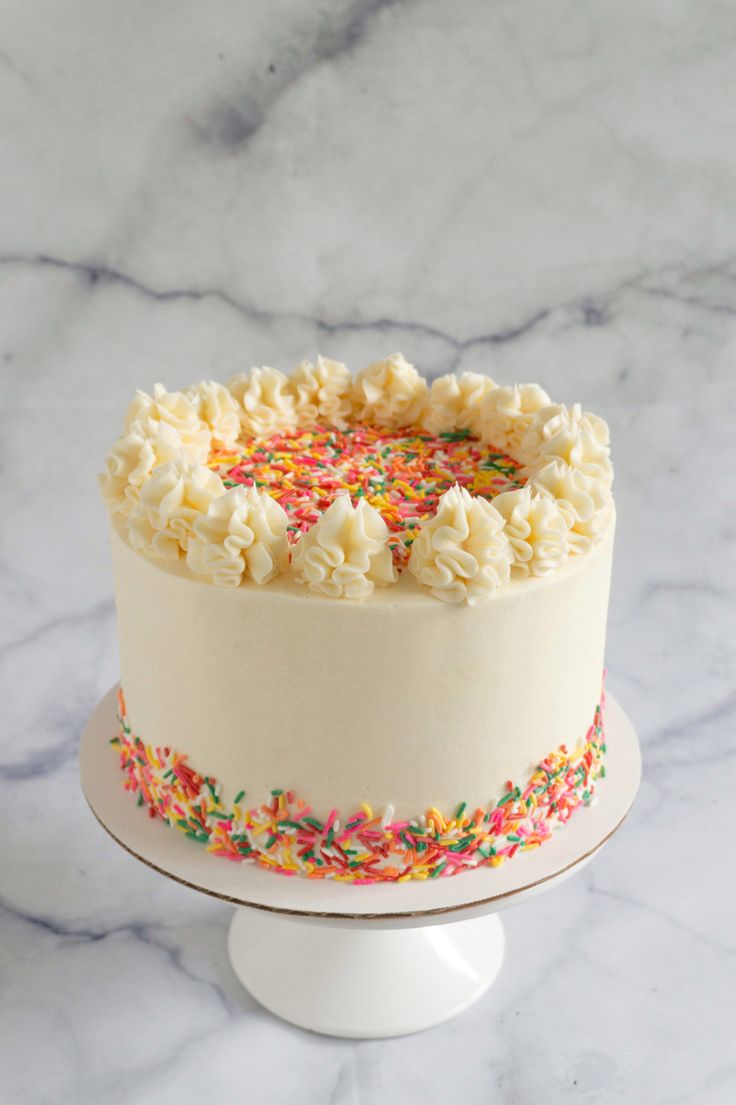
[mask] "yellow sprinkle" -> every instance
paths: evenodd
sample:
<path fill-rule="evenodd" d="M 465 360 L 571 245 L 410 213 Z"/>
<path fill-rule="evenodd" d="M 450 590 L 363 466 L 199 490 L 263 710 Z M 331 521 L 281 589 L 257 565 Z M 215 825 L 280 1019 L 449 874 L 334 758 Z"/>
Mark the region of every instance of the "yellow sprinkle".
<path fill-rule="evenodd" d="M 366 815 L 368 820 L 373 820 L 373 812 L 371 807 L 366 803 L 361 804 L 361 809 Z"/>

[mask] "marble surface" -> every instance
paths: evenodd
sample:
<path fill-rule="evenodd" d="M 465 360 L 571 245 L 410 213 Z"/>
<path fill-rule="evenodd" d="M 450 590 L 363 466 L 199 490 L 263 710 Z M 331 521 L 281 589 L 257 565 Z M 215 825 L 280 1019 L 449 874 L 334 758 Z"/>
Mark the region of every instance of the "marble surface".
<path fill-rule="evenodd" d="M 625 3 L 378 1 L 124 3 L 5 0 L 0 36 L 0 331 L 2 494 L 0 668 L 4 720 L 0 737 L 0 1099 L 3 1105 L 161 1105 L 198 1100 L 298 1100 L 302 1105 L 461 1102 L 725 1105 L 735 1099 L 732 815 L 725 797 L 734 781 L 733 430 L 736 323 L 736 8 L 715 0 Z M 581 400 L 610 421 L 614 441 L 619 527 L 608 653 L 610 685 L 638 724 L 645 756 L 645 781 L 630 821 L 592 865 L 562 887 L 505 914 L 509 953 L 499 981 L 481 1003 L 450 1024 L 404 1040 L 355 1043 L 312 1037 L 265 1014 L 238 985 L 224 953 L 229 908 L 159 878 L 115 847 L 94 822 L 77 787 L 77 745 L 86 717 L 118 672 L 105 521 L 94 478 L 134 387 L 161 379 L 170 387 L 266 361 L 285 368 L 318 350 L 356 366 L 397 347 L 431 374 L 452 368 L 487 371 L 500 381 L 538 379 L 561 401 Z"/>

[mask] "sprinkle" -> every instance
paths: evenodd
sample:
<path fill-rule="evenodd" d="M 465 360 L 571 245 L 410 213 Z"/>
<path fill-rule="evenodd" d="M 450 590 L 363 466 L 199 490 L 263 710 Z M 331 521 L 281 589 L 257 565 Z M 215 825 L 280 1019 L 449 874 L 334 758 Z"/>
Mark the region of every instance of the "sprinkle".
<path fill-rule="evenodd" d="M 474 494 L 487 499 L 525 484 L 516 461 L 463 430 L 433 436 L 410 427 L 395 431 L 359 422 L 342 431 L 318 425 L 314 430 L 296 430 L 242 443 L 236 450 L 214 451 L 207 462 L 229 487 L 240 484 L 265 488 L 289 515 L 288 535 L 292 543 L 315 523 L 341 490 L 348 491 L 354 504 L 363 497 L 382 514 L 389 530 L 389 544 L 399 570 L 408 558 L 413 537 L 406 533 L 436 512 L 439 496 L 457 482 Z"/>
<path fill-rule="evenodd" d="M 469 818 L 465 801 L 456 806 L 454 817 L 431 807 L 426 814 L 409 820 L 394 821 L 394 808 L 389 804 L 380 818 L 367 803 L 341 824 L 337 809 L 331 810 L 325 823 L 310 815 L 310 807 L 290 789 L 273 789 L 268 803 L 245 810 L 238 808 L 246 792 L 238 791 L 232 812 L 224 807 L 216 780 L 193 772 L 184 757 L 168 747 L 153 749 L 131 733 L 121 692 L 118 735 L 111 741 L 124 774 L 124 783 L 152 818 L 158 816 L 215 854 L 236 862 L 254 862 L 281 875 L 329 878 L 358 885 L 452 876 L 460 871 L 482 865 L 498 867 L 519 852 L 531 851 L 550 838 L 554 830 L 567 822 L 576 809 L 595 800 L 597 780 L 606 776 L 602 760 L 606 747 L 600 706 L 585 740 L 571 752 L 563 745 L 543 759 L 522 788 L 508 781 L 501 799 L 485 811 L 479 806 Z"/>

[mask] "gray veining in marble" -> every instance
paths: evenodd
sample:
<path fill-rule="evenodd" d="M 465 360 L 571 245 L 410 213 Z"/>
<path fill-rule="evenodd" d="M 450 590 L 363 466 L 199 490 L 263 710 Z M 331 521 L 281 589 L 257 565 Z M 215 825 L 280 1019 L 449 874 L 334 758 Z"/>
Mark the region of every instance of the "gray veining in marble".
<path fill-rule="evenodd" d="M 3 718 L 0 740 L 0 1105 L 158 1105 L 203 1100 L 346 1105 L 382 1103 L 727 1105 L 736 1100 L 733 831 L 735 672 L 734 594 L 736 287 L 736 7 L 715 0 L 572 5 L 561 0 L 401 0 L 126 4 L 6 0 L 0 25 L 0 468 L 2 479 L 0 670 Z M 318 350 L 358 366 L 397 347 L 432 375 L 450 368 L 487 371 L 500 381 L 537 379 L 562 401 L 580 400 L 610 420 L 615 451 L 619 526 L 608 656 L 610 685 L 640 727 L 646 778 L 630 821 L 593 864 L 558 889 L 504 914 L 509 950 L 499 982 L 471 1012 L 426 1034 L 387 1042 L 341 1042 L 311 1036 L 274 1020 L 241 990 L 225 954 L 229 908 L 165 881 L 124 855 L 94 824 L 77 787 L 79 730 L 118 670 L 105 522 L 94 479 L 132 390 L 160 379 L 171 387 L 265 362 L 285 368 Z"/>

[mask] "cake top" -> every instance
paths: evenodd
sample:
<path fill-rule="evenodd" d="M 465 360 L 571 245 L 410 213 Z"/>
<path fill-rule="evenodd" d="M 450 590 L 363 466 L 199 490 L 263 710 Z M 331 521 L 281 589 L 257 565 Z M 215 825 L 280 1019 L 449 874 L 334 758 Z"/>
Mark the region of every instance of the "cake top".
<path fill-rule="evenodd" d="M 156 385 L 151 395 L 139 391 L 128 410 L 123 435 L 115 442 L 99 482 L 108 505 L 134 550 L 163 563 L 184 560 L 189 571 L 220 586 L 265 584 L 287 570 L 310 590 L 329 597 L 363 599 L 407 570 L 427 593 L 446 602 L 474 604 L 515 579 L 552 574 L 570 556 L 582 555 L 603 537 L 612 516 L 612 473 L 606 423 L 577 406 L 556 405 L 538 384 L 498 386 L 488 376 L 472 373 L 448 374 L 427 382 L 399 353 L 351 375 L 344 364 L 324 358 L 298 365 L 289 378 L 274 368 L 254 368 L 222 385 L 208 380 L 176 393 Z"/>

